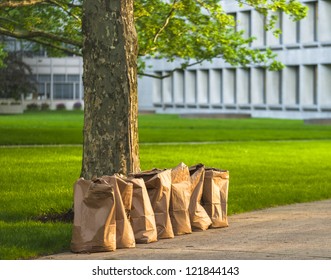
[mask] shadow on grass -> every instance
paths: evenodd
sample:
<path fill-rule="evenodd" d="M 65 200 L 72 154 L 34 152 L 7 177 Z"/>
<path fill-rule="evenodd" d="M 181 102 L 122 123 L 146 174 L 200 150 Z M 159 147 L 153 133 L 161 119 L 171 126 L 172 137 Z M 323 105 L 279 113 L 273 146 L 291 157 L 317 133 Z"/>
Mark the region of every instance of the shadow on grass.
<path fill-rule="evenodd" d="M 0 221 L 0 234 L 1 238 L 0 251 L 0 259 L 5 259 L 9 260 L 14 259 L 31 259 L 38 255 L 45 255 L 68 250 L 70 246 L 72 223 L 59 223 L 61 222 L 54 223 L 50 222 L 44 223 L 37 221 L 27 221 L 11 223 Z"/>
<path fill-rule="evenodd" d="M 43 222 L 43 223 L 50 222 L 58 222 L 69 223 L 73 223 L 74 215 L 73 209 L 72 208 L 67 211 L 60 213 L 49 213 L 37 216 L 38 217 L 33 218 L 33 220 Z"/>

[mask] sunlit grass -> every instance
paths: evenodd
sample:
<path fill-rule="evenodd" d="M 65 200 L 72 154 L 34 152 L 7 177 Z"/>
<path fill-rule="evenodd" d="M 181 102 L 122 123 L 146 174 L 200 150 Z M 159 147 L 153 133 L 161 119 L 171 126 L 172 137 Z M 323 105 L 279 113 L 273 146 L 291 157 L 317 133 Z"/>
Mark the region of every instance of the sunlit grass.
<path fill-rule="evenodd" d="M 295 142 L 289 141 L 287 142 L 241 142 L 206 145 L 152 146 L 143 146 L 141 158 L 144 168 L 159 167 L 163 168 L 174 166 L 182 161 L 189 165 L 202 162 L 206 165 L 230 170 L 229 210 L 230 214 L 286 204 L 331 198 L 331 160 L 331 142 L 327 141 Z"/>
<path fill-rule="evenodd" d="M 141 152 L 142 169 L 149 169 L 153 167 L 170 168 L 182 161 L 190 166 L 203 161 L 206 165 L 230 170 L 229 214 L 243 212 L 286 204 L 310 201 L 331 198 L 330 172 L 331 168 L 331 143 L 327 141 L 308 141 L 290 142 L 240 142 L 219 144 L 183 145 L 141 145 Z M 0 258 L 5 259 L 30 258 L 40 255 L 61 251 L 69 248 L 71 232 L 71 225 L 62 223 L 50 223 L 42 224 L 33 220 L 37 216 L 45 213 L 66 211 L 72 204 L 72 185 L 79 175 L 81 156 L 81 147 L 45 147 L 43 148 L 0 148 L 0 164 L 7 167 L 1 169 L 0 198 L 1 211 L 0 215 L 1 235 Z"/>
<path fill-rule="evenodd" d="M 230 170 L 231 182 L 230 197 L 232 201 L 229 206 L 230 213 L 236 213 L 276 205 L 326 198 L 331 195 L 330 175 L 331 165 L 331 141 L 290 142 L 239 142 L 216 144 L 177 145 L 141 145 L 141 162 L 143 171 L 154 167 L 165 168 L 171 168 L 182 162 L 191 165 L 201 162 L 206 165 Z M 0 219 L 7 221 L 26 219 L 31 217 L 50 212 L 61 212 L 67 210 L 72 204 L 72 185 L 79 176 L 81 160 L 81 147 L 45 147 L 43 148 L 0 148 L 0 164 L 7 167 L 0 169 L 1 182 L 0 187 L 0 204 L 2 208 Z M 251 194 L 255 196 L 255 202 L 244 199 Z"/>
<path fill-rule="evenodd" d="M 81 158 L 81 147 L 52 147 L 50 148 L 0 148 L 0 166 L 6 167 L 0 169 L 0 175 L 1 179 L 0 184 L 0 203 L 2 210 L 0 213 L 0 220 L 8 221 L 25 219 L 52 211 L 59 212 L 66 210 L 72 205 L 72 183 L 79 177 Z"/>

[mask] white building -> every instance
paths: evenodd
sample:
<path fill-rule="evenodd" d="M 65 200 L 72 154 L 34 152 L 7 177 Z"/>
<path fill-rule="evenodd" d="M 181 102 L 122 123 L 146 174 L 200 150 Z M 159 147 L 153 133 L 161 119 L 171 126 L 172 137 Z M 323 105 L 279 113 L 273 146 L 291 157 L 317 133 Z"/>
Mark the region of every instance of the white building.
<path fill-rule="evenodd" d="M 83 65 L 83 61 L 81 57 L 50 58 L 41 55 L 40 57 L 24 58 L 24 61 L 30 66 L 37 81 L 38 81 L 37 96 L 33 96 L 38 100 L 28 100 L 24 103 L 30 103 L 34 102 L 41 103 L 48 102 L 52 109 L 55 109 L 57 104 L 62 103 L 66 104 L 67 108 L 71 109 L 74 103 L 79 102 L 83 103 L 83 85 L 82 81 Z"/>
<path fill-rule="evenodd" d="M 249 114 L 256 117 L 293 118 L 303 119 L 310 118 L 331 118 L 331 0 L 302 1 L 309 7 L 308 17 L 300 22 L 293 22 L 284 14 L 279 15 L 279 26 L 284 32 L 277 38 L 264 31 L 264 17 L 248 6 L 239 8 L 235 1 L 224 1 L 224 9 L 235 16 L 239 23 L 238 28 L 246 30 L 246 36 L 253 36 L 259 38 L 252 43 L 252 47 L 262 49 L 269 47 L 278 54 L 278 59 L 287 66 L 284 70 L 276 72 L 270 72 L 259 66 L 251 66 L 247 68 L 233 67 L 220 59 L 215 60 L 191 67 L 183 71 L 176 71 L 170 77 L 162 79 L 156 79 L 144 76 L 139 79 L 139 110 L 154 110 L 159 113 L 224 113 Z M 82 59 L 78 57 L 62 58 L 41 58 L 25 59 L 31 65 L 39 83 L 38 92 L 40 99 L 52 99 L 53 108 L 56 103 L 64 100 L 71 104 L 83 98 L 82 77 Z M 148 60 L 147 64 L 153 65 L 151 74 L 163 75 L 179 66 L 179 62 L 167 63 L 166 61 Z"/>

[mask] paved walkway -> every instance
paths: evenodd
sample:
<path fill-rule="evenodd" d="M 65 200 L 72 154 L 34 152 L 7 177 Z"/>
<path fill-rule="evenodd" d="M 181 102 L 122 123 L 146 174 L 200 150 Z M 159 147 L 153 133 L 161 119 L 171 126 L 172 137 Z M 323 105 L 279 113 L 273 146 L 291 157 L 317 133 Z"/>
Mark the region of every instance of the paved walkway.
<path fill-rule="evenodd" d="M 326 259 L 331 260 L 331 200 L 318 201 L 320 202 L 296 204 L 235 215 L 229 217 L 230 227 L 219 229 L 212 229 L 202 232 L 196 232 L 182 236 L 177 236 L 173 239 L 161 240 L 157 242 L 148 244 L 138 244 L 136 248 L 130 249 L 119 249 L 113 252 L 86 254 L 74 254 L 69 252 L 43 257 L 43 259 L 60 259 L 64 260 L 75 259 L 105 260 L 110 259 L 136 260 L 141 259 L 200 259 L 261 260 L 265 259 L 288 260 L 292 259 L 305 260 L 313 259 L 320 260 Z"/>

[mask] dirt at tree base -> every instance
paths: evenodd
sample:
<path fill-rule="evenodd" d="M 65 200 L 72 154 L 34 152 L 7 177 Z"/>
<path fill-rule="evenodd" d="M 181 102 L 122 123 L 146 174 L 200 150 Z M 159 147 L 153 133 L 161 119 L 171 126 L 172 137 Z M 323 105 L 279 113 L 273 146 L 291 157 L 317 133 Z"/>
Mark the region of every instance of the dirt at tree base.
<path fill-rule="evenodd" d="M 40 215 L 34 218 L 33 220 L 39 221 L 44 223 L 51 222 L 60 222 L 69 223 L 73 223 L 74 215 L 73 209 L 71 208 L 65 212 L 59 213 L 48 213 Z"/>

